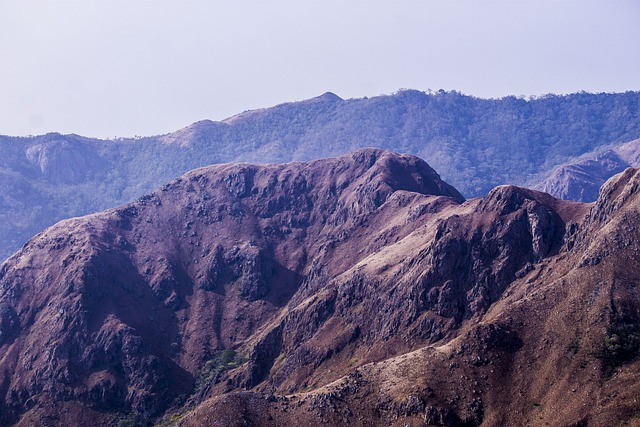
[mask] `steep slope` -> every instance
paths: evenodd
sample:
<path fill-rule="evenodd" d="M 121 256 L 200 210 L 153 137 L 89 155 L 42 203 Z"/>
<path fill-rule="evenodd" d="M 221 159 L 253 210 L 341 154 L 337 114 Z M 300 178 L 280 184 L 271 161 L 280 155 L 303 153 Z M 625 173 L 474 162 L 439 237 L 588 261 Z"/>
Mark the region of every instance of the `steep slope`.
<path fill-rule="evenodd" d="M 637 354 L 640 348 L 638 293 L 638 171 L 629 170 L 608 183 L 594 205 L 557 200 L 543 193 L 512 186 L 499 186 L 482 199 L 466 201 L 420 159 L 369 149 L 334 159 L 279 165 L 221 165 L 196 170 L 130 205 L 91 216 L 64 221 L 37 236 L 4 264 L 0 273 L 0 382 L 2 423 L 19 425 L 108 424 L 154 419 L 168 412 L 166 421 L 184 425 L 290 425 L 294 424 L 415 425 L 611 425 L 604 420 L 632 422 L 637 414 Z"/>
<path fill-rule="evenodd" d="M 36 233 L 62 219 L 94 212 L 132 201 L 191 169 L 217 163 L 250 161 L 263 163 L 303 160 L 340 155 L 359 148 L 371 146 L 417 155 L 425 159 L 467 197 L 484 196 L 494 186 L 505 183 L 529 185 L 547 178 L 553 168 L 604 145 L 625 142 L 640 137 L 640 93 L 550 95 L 528 100 L 512 97 L 500 99 L 480 99 L 454 92 L 424 92 L 405 90 L 389 96 L 344 100 L 330 93 L 311 99 L 243 113 L 221 122 L 203 120 L 168 135 L 131 139 L 97 140 L 71 135 L 51 134 L 26 138 L 0 137 L 0 219 L 0 260 L 8 257 Z"/>
<path fill-rule="evenodd" d="M 362 225 L 390 199 L 397 199 L 398 208 L 422 198 L 436 207 L 460 202 L 464 199 L 420 159 L 366 149 L 343 158 L 309 163 L 265 166 L 225 165 L 197 170 L 129 206 L 99 214 L 63 222 L 37 236 L 3 266 L 0 279 L 2 309 L 0 362 L 3 374 L 4 422 L 10 421 L 35 404 L 41 410 L 51 402 L 75 401 L 95 410 L 133 411 L 156 417 L 179 396 L 192 392 L 194 376 L 223 350 L 237 350 L 250 357 L 251 341 L 267 323 L 283 314 L 294 294 L 303 299 L 323 286 L 308 277 L 333 277 L 364 258 L 368 248 L 383 247 L 382 236 L 365 233 Z M 251 361 L 244 383 L 258 382 L 266 360 Z M 392 238 L 407 232 L 408 224 L 388 232 Z"/>
<path fill-rule="evenodd" d="M 535 187 L 558 198 L 580 201 L 591 202 L 596 200 L 600 187 L 611 177 L 629 167 L 640 167 L 640 139 L 613 146 L 608 149 L 585 154 L 578 161 L 560 166 L 553 171 L 550 176 Z"/>
<path fill-rule="evenodd" d="M 567 226 L 562 247 L 516 273 L 500 298 L 483 315 L 460 326 L 456 336 L 383 361 L 365 364 L 324 387 L 275 399 L 253 392 L 245 392 L 211 398 L 183 417 L 176 425 L 240 425 L 247 420 L 252 425 L 327 424 L 410 426 L 487 426 L 522 425 L 587 426 L 640 425 L 638 396 L 640 385 L 638 376 L 640 345 L 640 297 L 637 291 L 640 251 L 638 240 L 640 217 L 640 171 L 631 169 L 607 182 L 598 200 L 585 215 L 585 205 L 573 205 L 547 200 Z M 493 192 L 493 202 L 481 201 L 478 205 L 498 207 L 507 194 L 507 215 L 513 215 L 513 201 L 541 195 L 503 187 Z M 537 230 L 549 230 L 540 221 Z"/>

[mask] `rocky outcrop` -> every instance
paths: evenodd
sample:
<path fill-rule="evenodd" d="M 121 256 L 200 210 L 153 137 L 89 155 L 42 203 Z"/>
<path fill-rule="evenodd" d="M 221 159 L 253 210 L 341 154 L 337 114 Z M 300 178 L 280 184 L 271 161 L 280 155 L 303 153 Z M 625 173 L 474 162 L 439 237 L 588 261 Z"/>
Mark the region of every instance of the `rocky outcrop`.
<path fill-rule="evenodd" d="M 58 184 L 78 184 L 99 176 L 104 176 L 107 169 L 107 163 L 96 148 L 89 146 L 76 147 L 71 141 L 58 134 L 49 134 L 45 140 L 28 148 L 25 154 L 29 163 L 37 167 L 38 171 L 47 182 Z"/>
<path fill-rule="evenodd" d="M 633 420 L 635 395 L 640 389 L 637 373 L 638 335 L 633 326 L 640 304 L 633 290 L 639 251 L 636 243 L 619 244 L 624 235 L 635 236 L 637 187 L 634 183 L 636 171 L 630 170 L 608 182 L 595 205 L 560 202 L 545 194 L 515 187 L 499 187 L 483 200 L 470 201 L 445 213 L 437 210 L 421 233 L 426 243 L 414 252 L 401 245 L 365 260 L 355 271 L 344 274 L 278 324 L 285 326 L 281 345 L 285 360 L 275 362 L 269 375 L 271 387 L 293 393 L 286 403 L 275 401 L 251 413 L 257 425 L 277 425 L 290 422 L 366 425 L 374 421 L 386 425 L 503 425 L 507 424 L 608 425 L 611 419 Z M 178 425 L 190 426 L 229 412 L 215 396 L 182 418 Z M 320 372 L 325 381 L 333 379 L 332 371 L 355 361 L 360 365 L 321 388 L 311 372 Z M 593 248 L 607 248 L 599 263 L 580 263 Z M 435 289 L 414 300 L 402 294 L 403 277 L 412 291 Z M 405 254 L 397 270 L 393 253 Z M 302 392 L 291 384 L 301 384 L 312 391 Z M 417 281 L 418 271 L 430 280 Z M 412 211 L 430 210 L 415 206 Z M 390 277 L 395 286 L 384 283 Z M 419 313 L 403 317 L 399 313 Z"/>
<path fill-rule="evenodd" d="M 421 159 L 368 148 L 336 159 L 278 165 L 219 165 L 193 171 L 132 204 L 98 214 L 62 222 L 35 237 L 0 269 L 0 395 L 1 423 L 78 424 L 89 417 L 102 426 L 128 420 L 157 421 L 164 415 L 181 425 L 250 424 L 254 425 L 319 424 L 356 424 L 473 426 L 547 422 L 554 416 L 567 426 L 584 418 L 579 402 L 607 386 L 626 397 L 640 385 L 632 371 L 640 345 L 634 324 L 640 316 L 633 267 L 639 263 L 637 245 L 637 171 L 629 170 L 607 184 L 594 205 L 560 201 L 540 192 L 512 186 L 497 187 L 484 198 L 466 201 Z M 629 396 L 612 403 L 606 400 L 585 413 L 591 420 L 602 419 L 633 403 Z M 565 406 L 560 408 L 558 395 L 573 395 Z M 625 378 L 624 388 L 614 378 Z"/>
<path fill-rule="evenodd" d="M 189 395 L 198 381 L 199 372 L 212 355 L 226 349 L 236 349 L 247 359 L 238 383 L 250 387 L 265 381 L 280 352 L 285 328 L 267 326 L 281 314 L 294 295 L 303 300 L 324 286 L 311 278 L 333 277 L 368 255 L 352 253 L 353 245 L 367 240 L 367 236 L 351 237 L 397 193 L 449 198 L 455 204 L 464 200 L 457 191 L 443 182 L 431 168 L 415 157 L 399 156 L 379 150 L 363 150 L 339 159 L 276 166 L 226 165 L 195 171 L 133 204 L 101 214 L 62 222 L 41 234 L 3 266 L 1 280 L 0 342 L 7 378 L 3 403 L 14 416 L 44 405 L 49 401 L 79 401 L 99 411 L 133 411 L 145 417 L 159 416 L 180 395 Z M 12 365 L 6 365 L 8 355 L 15 355 Z M 302 284 L 308 286 L 307 292 L 297 292 Z M 35 348 L 47 348 L 43 353 L 34 352 Z"/>

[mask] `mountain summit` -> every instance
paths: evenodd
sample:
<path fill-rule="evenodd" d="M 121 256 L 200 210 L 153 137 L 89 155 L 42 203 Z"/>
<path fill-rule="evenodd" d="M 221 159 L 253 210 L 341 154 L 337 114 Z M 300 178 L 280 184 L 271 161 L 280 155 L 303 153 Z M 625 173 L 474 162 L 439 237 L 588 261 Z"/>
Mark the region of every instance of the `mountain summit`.
<path fill-rule="evenodd" d="M 56 134 L 21 138 L 0 136 L 0 259 L 5 260 L 35 234 L 62 219 L 88 214 L 128 203 L 192 169 L 218 163 L 241 162 L 272 163 L 309 160 L 337 156 L 368 146 L 412 154 L 423 158 L 466 197 L 485 196 L 495 185 L 508 184 L 531 186 L 547 179 L 557 167 L 587 153 L 600 152 L 600 147 L 617 145 L 640 138 L 640 92 L 590 94 L 586 93 L 525 99 L 521 98 L 481 99 L 455 92 L 403 90 L 392 95 L 342 100 L 331 92 L 306 100 L 245 112 L 220 122 L 203 120 L 166 135 L 103 140 Z M 566 173 L 557 173 L 543 188 L 558 197 L 594 201 L 601 183 L 627 166 L 636 166 L 626 152 L 617 151 L 615 164 L 572 168 Z M 584 171 L 597 173 L 596 177 L 584 176 Z"/>
<path fill-rule="evenodd" d="M 498 186 L 485 197 L 467 201 L 420 158 L 366 148 L 338 158 L 276 165 L 226 164 L 197 169 L 129 205 L 59 223 L 36 236 L 1 267 L 0 274 L 0 414 L 3 425 L 144 425 L 152 420 L 183 426 L 220 425 L 465 425 L 608 425 L 609 420 L 632 421 L 637 413 L 640 300 L 634 286 L 638 279 L 638 171 L 630 169 L 605 185 L 596 204 L 560 201 L 544 193 L 513 186 Z"/>

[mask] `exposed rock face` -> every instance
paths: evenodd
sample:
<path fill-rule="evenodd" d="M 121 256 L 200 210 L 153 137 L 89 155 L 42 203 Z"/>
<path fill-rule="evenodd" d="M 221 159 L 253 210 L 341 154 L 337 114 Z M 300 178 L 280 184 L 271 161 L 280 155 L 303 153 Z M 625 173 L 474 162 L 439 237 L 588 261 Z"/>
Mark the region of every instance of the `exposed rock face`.
<path fill-rule="evenodd" d="M 36 166 L 45 181 L 58 184 L 77 184 L 84 181 L 88 178 L 106 172 L 106 161 L 101 156 L 96 148 L 87 145 L 78 147 L 60 135 L 56 139 L 53 133 L 51 138 L 45 142 L 30 146 L 26 151 L 26 158 L 32 165 Z"/>
<path fill-rule="evenodd" d="M 555 169 L 537 188 L 554 196 L 563 199 L 590 202 L 597 200 L 600 187 L 610 178 L 614 175 L 621 172 L 630 167 L 640 167 L 640 138 L 617 146 L 597 154 L 587 155 L 584 159 L 563 165 Z"/>
<path fill-rule="evenodd" d="M 40 234 L 1 267 L 0 276 L 0 406 L 1 424 L 81 424 L 88 419 L 101 426 L 125 420 L 156 420 L 168 411 L 182 410 L 173 420 L 181 425 L 228 425 L 353 424 L 474 426 L 553 422 L 561 426 L 586 421 L 598 425 L 611 415 L 631 419 L 632 392 L 640 390 L 633 368 L 640 340 L 636 326 L 640 307 L 635 287 L 638 256 L 637 171 L 629 170 L 604 187 L 595 205 L 559 201 L 543 193 L 512 186 L 497 187 L 485 198 L 466 201 L 420 159 L 367 148 L 336 159 L 278 165 L 221 165 L 196 170 L 132 204 L 102 213 L 62 222 Z M 581 402 L 595 394 L 601 403 L 585 409 Z"/>
<path fill-rule="evenodd" d="M 263 326 L 279 314 L 303 283 L 315 291 L 324 286 L 304 278 L 309 274 L 333 276 L 366 255 L 341 253 L 341 260 L 333 265 L 333 252 L 396 192 L 436 195 L 458 203 L 464 200 L 456 190 L 441 181 L 435 172 L 418 158 L 397 156 L 377 150 L 364 150 L 336 160 L 277 166 L 227 165 L 195 171 L 134 204 L 102 214 L 63 222 L 36 237 L 27 247 L 3 267 L 0 328 L 4 354 L 14 356 L 5 400 L 7 421 L 45 399 L 82 401 L 99 410 L 132 410 L 148 416 L 159 416 L 177 396 L 191 392 L 196 373 L 218 351 L 241 346 Z M 248 344 L 244 353 L 250 358 L 245 384 L 259 383 L 270 370 L 264 365 L 280 353 L 261 346 L 282 345 L 268 333 L 255 347 Z"/>

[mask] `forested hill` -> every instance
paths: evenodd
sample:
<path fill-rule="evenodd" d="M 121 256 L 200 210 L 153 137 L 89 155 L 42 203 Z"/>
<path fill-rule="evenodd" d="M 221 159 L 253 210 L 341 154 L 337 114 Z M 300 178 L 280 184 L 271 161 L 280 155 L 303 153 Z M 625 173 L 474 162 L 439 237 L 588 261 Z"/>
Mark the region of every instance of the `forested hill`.
<path fill-rule="evenodd" d="M 282 162 L 334 156 L 367 146 L 414 154 L 424 159 L 467 197 L 485 195 L 492 187 L 503 183 L 533 185 L 548 177 L 553 168 L 602 145 L 626 142 L 640 137 L 640 93 L 549 95 L 531 99 L 508 97 L 500 99 L 481 99 L 455 92 L 426 93 L 413 90 L 404 90 L 392 95 L 346 100 L 330 93 L 311 99 L 243 113 L 221 122 L 201 121 L 168 135 L 130 139 L 98 140 L 72 135 L 50 134 L 28 138 L 0 137 L 0 259 L 7 257 L 35 233 L 63 218 L 85 214 L 128 202 L 191 169 L 213 163 L 246 161 L 261 162 Z"/>
<path fill-rule="evenodd" d="M 311 100 L 280 105 L 274 108 L 244 113 L 223 122 L 233 125 L 230 130 L 205 121 L 194 125 L 212 141 L 224 141 L 220 147 L 228 157 L 224 160 L 242 160 L 278 162 L 331 156 L 364 146 L 373 146 L 417 155 L 427 161 L 467 197 L 483 196 L 496 185 L 506 183 L 529 184 L 537 181 L 555 166 L 604 144 L 629 141 L 640 136 L 640 93 L 600 94 L 579 93 L 566 96 L 548 95 L 532 99 L 509 97 L 498 99 L 481 99 L 455 92 L 426 93 L 413 90 L 404 90 L 393 95 L 343 101 L 330 93 Z"/>

